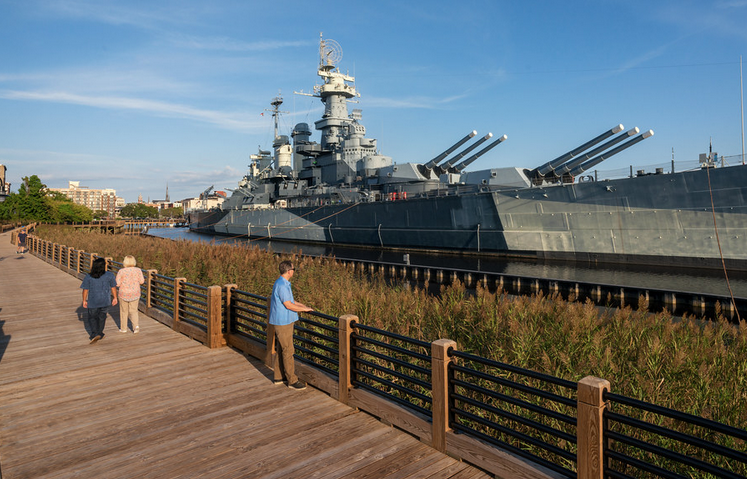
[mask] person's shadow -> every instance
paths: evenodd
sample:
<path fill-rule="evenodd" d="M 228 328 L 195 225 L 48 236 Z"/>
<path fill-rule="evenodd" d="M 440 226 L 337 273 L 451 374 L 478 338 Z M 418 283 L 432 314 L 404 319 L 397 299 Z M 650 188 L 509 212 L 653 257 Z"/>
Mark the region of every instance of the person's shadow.
<path fill-rule="evenodd" d="M 4 320 L 0 320 L 0 361 L 1 361 L 5 351 L 10 341 L 10 335 L 6 335 L 3 330 L 3 326 L 5 322 Z M 2 309 L 0 307 L 0 312 Z"/>
<path fill-rule="evenodd" d="M 89 338 L 93 335 L 89 324 L 87 320 L 87 309 L 81 305 L 77 307 L 76 312 L 79 321 L 83 323 L 85 329 L 88 334 Z M 119 306 L 111 306 L 107 312 L 107 323 L 110 315 L 115 327 L 118 327 L 118 329 L 122 329 L 119 311 Z"/>
<path fill-rule="evenodd" d="M 87 320 L 87 309 L 81 305 L 77 307 L 76 312 L 79 321 L 83 323 L 84 328 L 88 334 L 88 338 L 92 337 L 92 333 L 91 329 Z"/>

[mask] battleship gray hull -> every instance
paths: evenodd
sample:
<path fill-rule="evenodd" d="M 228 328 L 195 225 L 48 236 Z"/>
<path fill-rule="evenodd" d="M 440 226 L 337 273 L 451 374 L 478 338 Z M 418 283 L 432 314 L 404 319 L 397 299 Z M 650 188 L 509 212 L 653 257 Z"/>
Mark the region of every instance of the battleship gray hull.
<path fill-rule="evenodd" d="M 295 208 L 274 208 L 200 212 L 193 214 L 192 229 L 199 232 L 287 241 L 386 248 L 419 249 L 459 253 L 511 255 L 590 262 L 628 263 L 708 267 L 721 267 L 722 256 L 730 268 L 747 269 L 747 167 L 735 166 L 604 181 L 549 185 L 537 187 L 374 202 Z"/>

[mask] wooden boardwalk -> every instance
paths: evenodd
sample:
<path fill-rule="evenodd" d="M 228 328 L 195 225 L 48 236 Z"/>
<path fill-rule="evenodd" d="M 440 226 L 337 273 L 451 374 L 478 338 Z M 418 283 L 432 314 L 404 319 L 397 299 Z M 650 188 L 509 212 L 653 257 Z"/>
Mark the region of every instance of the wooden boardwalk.
<path fill-rule="evenodd" d="M 229 348 L 209 349 L 141 314 L 140 335 L 118 333 L 118 308 L 112 308 L 104 339 L 90 346 L 84 324 L 79 280 L 33 256 L 16 254 L 8 232 L 0 234 L 0 479 L 55 478 L 275 478 L 487 478 L 492 476 L 432 449 L 411 436 L 340 403 L 312 387 L 297 392 L 272 384 L 271 373 L 263 364 Z"/>

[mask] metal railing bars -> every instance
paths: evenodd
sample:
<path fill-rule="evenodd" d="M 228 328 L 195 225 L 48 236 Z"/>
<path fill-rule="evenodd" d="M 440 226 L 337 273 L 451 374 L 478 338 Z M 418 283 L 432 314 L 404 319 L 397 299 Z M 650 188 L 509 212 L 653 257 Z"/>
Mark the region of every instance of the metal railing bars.
<path fill-rule="evenodd" d="M 339 352 L 338 349 L 332 348 L 324 344 L 316 342 L 309 338 L 294 334 L 294 339 L 299 341 L 302 343 L 307 344 L 322 350 L 332 355 L 337 356 Z M 315 332 L 300 328 L 296 327 L 296 332 L 304 332 L 313 333 Z M 320 337 L 324 337 L 320 335 Z"/>
<path fill-rule="evenodd" d="M 358 381 L 353 381 L 353 385 L 369 391 L 378 395 L 385 397 L 390 400 L 394 401 L 407 408 L 413 409 L 430 418 L 432 417 L 432 411 L 421 406 L 415 404 L 397 396 L 387 393 L 369 384 Z M 395 385 L 392 383 L 365 372 L 361 371 L 356 371 L 356 375 L 361 375 L 380 383 L 389 385 L 397 389 Z"/>
<path fill-rule="evenodd" d="M 198 325 L 203 328 L 206 326 L 207 316 L 207 311 L 199 309 L 189 305 L 184 304 L 180 304 L 180 319 L 190 321 Z M 188 309 L 192 309 L 202 313 L 202 315 L 193 313 L 193 312 L 186 310 Z"/>
<path fill-rule="evenodd" d="M 267 301 L 264 297 L 243 291 L 234 289 L 231 296 L 231 312 L 229 321 L 229 325 L 231 333 L 237 334 L 257 341 L 266 345 L 267 327 L 267 308 L 266 304 L 259 303 L 251 300 L 255 300 Z"/>
<path fill-rule="evenodd" d="M 573 390 L 577 390 L 577 383 L 552 376 L 534 371 L 529 370 L 492 360 L 480 357 L 472 354 L 450 349 L 449 356 L 464 359 L 497 368 L 554 384 Z"/>
<path fill-rule="evenodd" d="M 559 430 L 541 423 L 495 407 L 484 404 L 476 400 L 463 396 L 455 395 L 454 399 L 465 402 L 468 404 L 478 407 L 498 416 L 500 416 L 511 421 L 517 422 L 531 428 L 544 433 L 566 441 L 572 444 L 577 444 L 576 436 Z M 497 429 L 501 426 L 491 421 L 485 420 L 488 427 L 493 427 Z M 459 412 L 465 411 L 458 408 L 454 408 Z"/>
<path fill-rule="evenodd" d="M 684 479 L 685 476 L 680 475 L 651 464 L 636 459 L 614 451 L 606 451 L 605 456 L 612 460 L 618 461 L 625 464 L 664 478 L 679 479 Z M 605 467 L 604 472 L 605 477 L 616 479 L 635 479 L 635 476 L 630 476 L 615 470 Z"/>
<path fill-rule="evenodd" d="M 627 425 L 663 436 L 724 456 L 747 464 L 747 454 L 733 450 L 700 438 L 676 431 L 627 416 L 608 411 L 604 413 L 606 419 Z"/>
<path fill-rule="evenodd" d="M 234 298 L 234 301 L 241 304 L 246 305 L 252 306 L 263 310 L 266 310 L 266 305 L 265 305 L 251 301 L 246 300 L 239 298 Z M 266 318 L 266 314 L 262 313 L 262 316 Z M 248 308 L 247 311 L 249 311 Z"/>
<path fill-rule="evenodd" d="M 471 435 L 498 447 L 530 460 L 558 473 L 570 478 L 576 478 L 576 473 L 557 464 L 525 451 L 525 450 L 495 438 L 482 432 L 465 427 L 455 423 L 451 428 L 456 431 Z"/>
<path fill-rule="evenodd" d="M 428 377 L 431 377 L 431 370 L 387 355 L 356 345 L 351 349 L 369 355 L 382 360 L 389 361 L 397 365 Z M 356 344 L 366 339 L 356 335 L 353 337 L 357 340 Z M 431 387 L 431 383 L 424 383 L 427 388 Z"/>
<path fill-rule="evenodd" d="M 326 331 L 333 334 L 331 336 L 325 335 L 308 328 L 303 328 L 299 326 L 295 326 L 297 330 L 302 329 L 322 339 L 325 339 L 334 342 L 336 345 L 339 341 L 338 334 L 339 336 L 338 328 L 331 326 L 312 320 L 305 318 L 300 318 L 299 323 L 314 326 L 318 328 Z"/>
<path fill-rule="evenodd" d="M 234 312 L 239 312 L 247 314 L 253 316 L 247 316 L 241 315 L 240 318 L 248 321 L 254 324 L 264 326 L 266 325 L 266 316 L 265 314 L 234 304 L 233 307 Z M 265 321 L 262 321 L 253 317 L 254 316 L 258 316 Z"/>
<path fill-rule="evenodd" d="M 325 371 L 334 377 L 339 377 L 339 371 L 313 361 L 298 354 L 299 351 L 326 362 L 332 363 L 339 368 L 339 362 L 335 359 L 324 356 L 306 348 L 303 346 L 295 345 L 296 354 L 294 356 L 295 359 Z"/>
<path fill-rule="evenodd" d="M 498 401 L 505 402 L 527 410 L 562 422 L 574 427 L 577 425 L 577 419 L 559 412 L 548 409 L 542 406 L 536 405 L 526 401 L 478 386 L 458 380 L 452 380 L 453 385 L 465 388 L 488 396 Z M 452 393 L 453 399 L 459 399 L 469 401 L 476 401 L 458 393 Z M 477 406 L 481 406 L 490 407 L 483 403 L 478 403 Z M 574 438 L 572 442 L 576 442 Z"/>
<path fill-rule="evenodd" d="M 356 342 L 364 342 L 384 348 L 413 358 L 428 362 L 432 361 L 429 355 L 428 355 L 409 350 L 404 348 L 358 334 L 354 334 Z M 355 329 L 362 329 L 357 324 Z M 384 336 L 389 337 L 385 333 Z M 429 349 L 430 345 L 427 346 Z"/>
<path fill-rule="evenodd" d="M 358 357 L 355 357 L 351 359 L 355 364 L 367 366 L 378 371 L 415 384 L 425 389 L 430 390 L 432 386 L 430 382 L 423 381 L 417 378 L 413 377 L 374 363 Z M 360 351 L 358 347 L 353 347 L 353 351 Z M 361 371 L 358 367 L 355 372 Z M 424 395 L 421 399 L 426 398 Z M 431 401 L 429 397 L 427 401 Z"/>
<path fill-rule="evenodd" d="M 633 407 L 668 417 L 735 437 L 747 441 L 747 430 L 737 428 L 683 412 L 652 404 L 628 397 L 615 394 L 606 391 L 603 396 L 604 400 Z"/>
<path fill-rule="evenodd" d="M 350 325 L 355 328 L 361 330 L 376 333 L 386 337 L 415 345 L 429 351 L 431 347 L 431 343 L 423 341 L 377 328 L 364 325 L 358 322 L 354 322 Z M 426 359 L 430 361 L 430 356 Z"/>
<path fill-rule="evenodd" d="M 467 374 L 514 389 L 539 397 L 563 404 L 570 407 L 575 408 L 577 404 L 575 400 L 550 392 L 546 391 L 530 386 L 525 385 L 511 380 L 505 379 L 452 363 L 450 366 L 455 372 L 459 372 Z"/>
<path fill-rule="evenodd" d="M 486 427 L 492 428 L 500 432 L 513 437 L 521 441 L 552 453 L 572 462 L 576 463 L 576 454 L 570 452 L 531 436 L 515 430 L 494 423 L 479 416 L 473 414 L 466 411 L 460 410 L 460 413 L 469 419 Z"/>
<path fill-rule="evenodd" d="M 644 451 L 652 453 L 690 467 L 721 477 L 732 479 L 743 479 L 744 476 L 736 474 L 722 468 L 688 456 L 683 455 L 683 454 L 632 438 L 623 434 L 607 430 L 605 433 L 606 438 L 624 443 Z M 672 477 L 683 477 L 678 475 Z"/>

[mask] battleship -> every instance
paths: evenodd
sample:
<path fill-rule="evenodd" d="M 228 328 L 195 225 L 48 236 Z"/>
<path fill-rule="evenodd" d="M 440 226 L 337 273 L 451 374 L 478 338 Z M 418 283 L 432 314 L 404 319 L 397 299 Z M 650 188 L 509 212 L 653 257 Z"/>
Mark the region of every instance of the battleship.
<path fill-rule="evenodd" d="M 601 162 L 652 136 L 653 132 L 617 125 L 583 144 L 535 168 L 505 167 L 468 171 L 470 165 L 507 139 L 506 134 L 496 138 L 490 133 L 480 137 L 473 130 L 444 151 L 423 163 L 397 163 L 378 151 L 376 139 L 367 138 L 360 109 L 349 110 L 347 104 L 359 96 L 353 77 L 337 69 L 343 53 L 337 41 L 320 38 L 318 75 L 323 82 L 306 95 L 319 97 L 325 112 L 313 125 L 321 133 L 320 141 L 313 141 L 308 123 L 297 123 L 288 137 L 277 130 L 282 96 L 271 101 L 275 132 L 272 151 L 261 149 L 250 157 L 249 171 L 220 207 L 194 211 L 189 214 L 190 229 L 197 232 L 276 241 L 481 255 L 501 255 L 530 259 L 719 268 L 747 269 L 747 206 L 747 167 L 718 165 L 718 154 L 701 155 L 699 167 L 683 172 L 640 171 L 625 178 L 602 180 L 588 173 Z"/>

